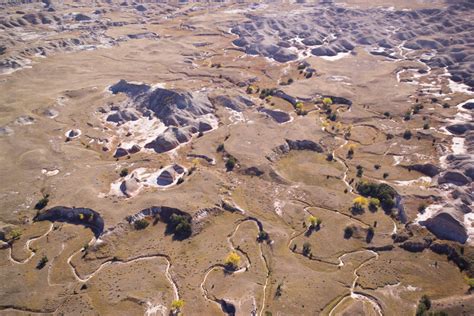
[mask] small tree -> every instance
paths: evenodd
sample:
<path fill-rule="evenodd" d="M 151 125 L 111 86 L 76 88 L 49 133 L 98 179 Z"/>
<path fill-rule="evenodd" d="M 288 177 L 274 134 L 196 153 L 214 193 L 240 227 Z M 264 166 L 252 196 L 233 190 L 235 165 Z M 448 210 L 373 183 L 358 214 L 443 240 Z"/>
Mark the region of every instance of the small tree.
<path fill-rule="evenodd" d="M 227 170 L 230 171 L 232 171 L 233 170 L 235 166 L 237 161 L 235 157 L 231 155 L 228 158 L 228 159 L 225 165 Z"/>
<path fill-rule="evenodd" d="M 233 251 L 226 257 L 224 262 L 227 269 L 232 271 L 237 269 L 240 263 L 241 259 L 241 257 L 234 251 Z"/>
<path fill-rule="evenodd" d="M 410 130 L 406 130 L 403 135 L 403 138 L 407 140 L 411 139 L 412 136 L 412 132 Z"/>
<path fill-rule="evenodd" d="M 369 201 L 368 207 L 370 211 L 374 212 L 377 211 L 377 210 L 380 205 L 380 200 L 376 198 L 370 198 Z"/>
<path fill-rule="evenodd" d="M 257 237 L 257 240 L 258 242 L 262 242 L 269 239 L 269 237 L 268 233 L 262 230 L 260 231 L 259 232 L 259 233 Z"/>
<path fill-rule="evenodd" d="M 45 267 L 45 266 L 49 260 L 48 259 L 46 255 L 43 255 L 39 262 L 38 263 L 36 267 L 39 270 Z"/>
<path fill-rule="evenodd" d="M 178 315 L 181 311 L 184 306 L 184 300 L 181 299 L 177 299 L 172 302 L 171 307 L 172 312 L 174 315 Z"/>
<path fill-rule="evenodd" d="M 361 166 L 357 166 L 357 171 L 356 176 L 360 178 L 361 176 L 362 178 L 363 172 L 363 167 Z"/>
<path fill-rule="evenodd" d="M 353 214 L 360 214 L 364 213 L 365 209 L 363 205 L 357 202 L 352 205 L 351 210 Z"/>
<path fill-rule="evenodd" d="M 123 168 L 120 173 L 120 177 L 124 177 L 128 175 L 129 174 L 129 170 L 127 168 Z"/>
<path fill-rule="evenodd" d="M 275 295 L 276 298 L 281 297 L 282 293 L 282 289 L 283 283 L 279 283 L 276 290 Z"/>
<path fill-rule="evenodd" d="M 354 145 L 350 145 L 349 148 L 347 155 L 347 158 L 352 159 L 353 155 L 354 155 L 354 151 L 355 147 Z"/>
<path fill-rule="evenodd" d="M 428 296 L 424 295 L 423 295 L 420 300 L 418 304 L 416 312 L 416 316 L 424 316 L 426 313 L 431 307 L 431 301 Z"/>
<path fill-rule="evenodd" d="M 354 230 L 352 226 L 346 226 L 344 230 L 344 238 L 347 239 L 351 238 L 354 232 Z"/>
<path fill-rule="evenodd" d="M 331 98 L 327 97 L 324 97 L 322 101 L 325 106 L 329 106 L 333 104 L 333 102 Z"/>
<path fill-rule="evenodd" d="M 372 240 L 374 236 L 375 231 L 373 227 L 369 227 L 367 231 L 366 240 L 367 243 L 370 243 Z"/>
<path fill-rule="evenodd" d="M 303 245 L 303 250 L 302 248 L 303 255 L 308 257 L 311 253 L 311 244 L 309 242 L 305 242 Z"/>

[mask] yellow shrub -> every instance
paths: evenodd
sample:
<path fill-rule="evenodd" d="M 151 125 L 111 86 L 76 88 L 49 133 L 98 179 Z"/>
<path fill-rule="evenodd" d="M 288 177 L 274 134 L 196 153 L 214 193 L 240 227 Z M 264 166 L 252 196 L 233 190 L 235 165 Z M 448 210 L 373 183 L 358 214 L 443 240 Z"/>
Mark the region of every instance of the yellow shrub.
<path fill-rule="evenodd" d="M 240 257 L 235 251 L 233 251 L 226 257 L 225 261 L 225 265 L 230 266 L 233 268 L 237 268 L 239 266 L 241 258 Z"/>
<path fill-rule="evenodd" d="M 174 300 L 171 305 L 171 308 L 174 310 L 179 310 L 184 307 L 184 300 L 180 299 L 176 300 Z"/>
<path fill-rule="evenodd" d="M 324 99 L 322 100 L 324 105 L 331 105 L 333 102 L 331 98 L 327 97 L 326 98 L 322 98 Z"/>
<path fill-rule="evenodd" d="M 364 197 L 360 196 L 358 197 L 357 197 L 353 200 L 353 204 L 357 204 L 355 203 L 362 205 L 362 206 L 366 206 L 368 203 L 368 199 Z"/>

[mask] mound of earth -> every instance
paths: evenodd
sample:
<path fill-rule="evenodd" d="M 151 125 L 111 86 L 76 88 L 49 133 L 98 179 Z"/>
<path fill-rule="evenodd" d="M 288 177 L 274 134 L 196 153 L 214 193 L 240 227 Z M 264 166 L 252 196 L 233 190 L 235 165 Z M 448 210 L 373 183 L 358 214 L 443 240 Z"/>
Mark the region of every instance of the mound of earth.
<path fill-rule="evenodd" d="M 141 117 L 151 117 L 159 119 L 167 128 L 152 141 L 146 144 L 144 147 L 152 149 L 158 153 L 169 151 L 190 140 L 193 134 L 206 132 L 212 130 L 216 124 L 217 119 L 214 115 L 215 108 L 208 99 L 207 95 L 199 92 L 193 92 L 195 93 L 159 88 L 152 89 L 150 85 L 131 83 L 121 80 L 117 83 L 109 88 L 113 94 L 124 93 L 129 97 L 130 100 L 120 106 L 112 106 L 106 120 L 111 122 L 120 123 L 137 120 Z M 121 156 L 126 155 L 125 150 L 118 155 Z"/>

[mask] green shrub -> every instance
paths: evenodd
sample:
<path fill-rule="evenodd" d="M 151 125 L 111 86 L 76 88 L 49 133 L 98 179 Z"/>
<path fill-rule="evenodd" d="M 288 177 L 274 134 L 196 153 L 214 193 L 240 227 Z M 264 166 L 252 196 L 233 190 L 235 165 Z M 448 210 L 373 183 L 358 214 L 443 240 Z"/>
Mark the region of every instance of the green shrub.
<path fill-rule="evenodd" d="M 137 230 L 142 230 L 148 227 L 149 226 L 149 222 L 145 219 L 144 218 L 142 219 L 136 220 L 134 223 L 134 228 Z"/>
<path fill-rule="evenodd" d="M 224 144 L 219 144 L 216 150 L 216 152 L 220 152 L 224 151 Z"/>
<path fill-rule="evenodd" d="M 237 162 L 237 160 L 234 156 L 230 155 L 229 154 L 228 160 L 227 160 L 225 165 L 227 170 L 228 171 L 232 171 L 234 168 Z"/>
<path fill-rule="evenodd" d="M 424 129 L 426 130 L 430 128 L 430 125 L 427 123 L 426 122 L 423 126 L 423 130 Z"/>
<path fill-rule="evenodd" d="M 8 232 L 7 237 L 7 241 L 11 241 L 12 242 L 19 239 L 21 236 L 22 235 L 22 231 L 19 229 L 17 228 L 15 228 Z"/>
<path fill-rule="evenodd" d="M 412 136 L 412 132 L 410 130 L 406 130 L 403 134 L 403 138 L 407 140 L 411 139 Z"/>

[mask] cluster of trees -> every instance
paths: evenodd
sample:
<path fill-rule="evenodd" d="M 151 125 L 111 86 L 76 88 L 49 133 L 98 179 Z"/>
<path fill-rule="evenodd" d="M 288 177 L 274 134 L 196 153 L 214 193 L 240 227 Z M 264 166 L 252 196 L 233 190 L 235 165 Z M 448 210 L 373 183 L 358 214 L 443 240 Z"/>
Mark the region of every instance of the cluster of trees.
<path fill-rule="evenodd" d="M 265 88 L 260 91 L 260 93 L 259 98 L 263 100 L 264 99 L 270 96 L 272 96 L 276 93 L 277 89 L 275 88 L 273 88 L 269 89 Z"/>
<path fill-rule="evenodd" d="M 173 233 L 175 238 L 180 239 L 184 239 L 189 237 L 192 233 L 191 218 L 183 215 L 172 214 L 168 223 L 167 230 L 168 233 Z"/>
<path fill-rule="evenodd" d="M 303 255 L 307 257 L 312 257 L 311 248 L 311 244 L 309 242 L 305 242 L 303 245 L 302 252 Z"/>
<path fill-rule="evenodd" d="M 318 229 L 320 226 L 322 222 L 322 220 L 315 216 L 311 215 L 308 217 L 309 227 L 311 229 Z"/>
<path fill-rule="evenodd" d="M 395 200 L 396 192 L 393 188 L 388 185 L 384 183 L 379 184 L 365 181 L 360 181 L 356 186 L 357 191 L 363 196 L 372 197 L 378 199 L 382 208 L 388 210 L 392 209 L 395 205 Z"/>

